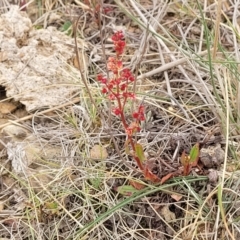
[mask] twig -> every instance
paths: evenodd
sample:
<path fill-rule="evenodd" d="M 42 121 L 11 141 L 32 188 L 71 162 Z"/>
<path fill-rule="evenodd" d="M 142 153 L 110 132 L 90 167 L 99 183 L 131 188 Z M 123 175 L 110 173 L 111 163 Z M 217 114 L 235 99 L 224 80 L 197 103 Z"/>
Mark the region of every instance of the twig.
<path fill-rule="evenodd" d="M 141 79 L 150 77 L 154 75 L 165 71 L 172 68 L 180 65 L 186 62 L 191 58 L 189 57 L 190 58 L 186 57 L 183 57 L 185 58 L 181 58 L 177 60 L 175 60 L 171 62 L 167 63 L 164 65 L 151 71 L 150 71 L 139 76 L 138 77 L 137 79 Z M 207 54 L 207 51 L 203 51 L 199 53 L 199 56 L 203 56 Z"/>

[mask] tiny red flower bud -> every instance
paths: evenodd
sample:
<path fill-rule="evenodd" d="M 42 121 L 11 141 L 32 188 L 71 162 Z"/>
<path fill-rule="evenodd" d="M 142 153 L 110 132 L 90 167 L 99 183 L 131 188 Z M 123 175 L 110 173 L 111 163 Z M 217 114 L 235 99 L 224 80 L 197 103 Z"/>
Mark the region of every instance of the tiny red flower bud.
<path fill-rule="evenodd" d="M 115 47 L 115 52 L 116 50 L 117 55 L 121 55 L 123 53 L 126 43 L 124 39 L 124 35 L 123 35 L 122 31 L 117 31 L 112 37 L 113 42 Z"/>
<path fill-rule="evenodd" d="M 101 81 L 103 77 L 100 73 L 97 77 L 97 80 L 100 81 Z"/>
<path fill-rule="evenodd" d="M 107 88 L 103 88 L 102 91 L 103 94 L 109 93 L 108 92 Z"/>
<path fill-rule="evenodd" d="M 140 105 L 138 109 L 138 112 L 144 113 L 144 106 L 142 105 Z"/>
<path fill-rule="evenodd" d="M 133 76 L 130 76 L 129 79 L 129 81 L 133 82 L 135 79 Z"/>
<path fill-rule="evenodd" d="M 123 65 L 122 61 L 118 60 L 120 61 L 116 61 L 116 66 L 119 70 L 122 69 Z"/>
<path fill-rule="evenodd" d="M 129 136 L 132 136 L 133 132 L 132 133 L 132 128 L 128 127 L 125 131 L 127 132 L 125 133 Z"/>
<path fill-rule="evenodd" d="M 117 78 L 116 77 L 115 82 L 116 85 L 120 85 L 120 84 L 122 80 L 121 78 Z"/>
<path fill-rule="evenodd" d="M 120 115 L 121 114 L 121 110 L 119 108 L 115 108 L 114 110 L 113 108 L 113 113 L 116 115 Z"/>
<path fill-rule="evenodd" d="M 112 39 L 114 42 L 117 41 L 123 40 L 124 36 L 122 32 L 123 31 L 117 31 L 114 35 L 113 33 Z"/>
<path fill-rule="evenodd" d="M 127 85 L 125 83 L 120 86 L 120 90 L 123 91 L 126 89 Z"/>
<path fill-rule="evenodd" d="M 108 14 L 109 12 L 113 11 L 113 8 L 111 7 L 103 7 L 103 12 L 104 14 Z"/>
<path fill-rule="evenodd" d="M 134 112 L 132 115 L 134 119 L 138 119 L 139 115 L 138 112 Z"/>
<path fill-rule="evenodd" d="M 123 53 L 126 43 L 123 41 L 119 41 L 114 43 L 115 47 L 115 52 L 116 50 L 117 55 L 121 55 Z"/>
<path fill-rule="evenodd" d="M 132 99 L 135 99 L 136 97 L 137 96 L 133 93 L 129 93 L 129 97 Z"/>
<path fill-rule="evenodd" d="M 131 69 L 125 68 L 127 69 L 123 69 L 121 73 L 121 77 L 125 79 L 125 80 L 129 80 L 129 81 L 133 82 L 135 79 L 133 75 L 130 70 Z"/>
<path fill-rule="evenodd" d="M 144 111 L 144 106 L 142 105 L 140 105 L 137 112 L 135 112 L 132 114 L 133 118 L 139 121 L 144 121 L 145 120 Z"/>
<path fill-rule="evenodd" d="M 109 100 L 115 100 L 116 98 L 117 97 L 113 94 L 109 94 L 108 98 L 109 96 Z"/>
<path fill-rule="evenodd" d="M 107 78 L 102 78 L 101 83 L 106 84 L 107 84 Z"/>
<path fill-rule="evenodd" d="M 124 98 L 128 98 L 135 99 L 135 97 L 136 97 L 134 93 L 130 92 L 125 92 L 122 94 Z"/>
<path fill-rule="evenodd" d="M 108 89 L 111 90 L 112 90 L 114 86 L 113 82 L 110 82 L 107 86 Z"/>
<path fill-rule="evenodd" d="M 116 74 L 120 71 L 121 71 L 123 66 L 122 61 L 116 59 L 112 57 L 109 57 L 107 64 L 107 66 L 108 70 L 112 71 L 115 75 Z"/>
<path fill-rule="evenodd" d="M 139 123 L 137 122 L 132 122 L 128 127 L 126 130 L 127 135 L 130 136 L 131 136 L 135 133 L 140 131 L 142 129 L 139 127 Z"/>
<path fill-rule="evenodd" d="M 97 80 L 102 83 L 105 84 L 107 83 L 107 78 L 103 77 L 100 73 L 97 77 Z"/>

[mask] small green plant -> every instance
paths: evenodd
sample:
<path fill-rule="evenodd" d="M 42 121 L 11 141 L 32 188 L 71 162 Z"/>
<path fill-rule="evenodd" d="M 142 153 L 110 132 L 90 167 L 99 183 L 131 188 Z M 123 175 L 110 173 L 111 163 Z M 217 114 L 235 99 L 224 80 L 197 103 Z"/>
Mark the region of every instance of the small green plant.
<path fill-rule="evenodd" d="M 186 176 L 190 174 L 192 167 L 196 167 L 199 159 L 200 150 L 199 143 L 196 143 L 191 149 L 189 155 L 186 155 L 185 151 L 184 150 L 181 156 L 181 162 L 184 168 L 183 171 L 183 175 Z"/>
<path fill-rule="evenodd" d="M 72 27 L 72 22 L 70 21 L 65 21 L 63 25 L 60 27 L 60 31 L 67 33 L 66 34 L 66 35 L 71 36 L 72 36 L 73 32 Z"/>

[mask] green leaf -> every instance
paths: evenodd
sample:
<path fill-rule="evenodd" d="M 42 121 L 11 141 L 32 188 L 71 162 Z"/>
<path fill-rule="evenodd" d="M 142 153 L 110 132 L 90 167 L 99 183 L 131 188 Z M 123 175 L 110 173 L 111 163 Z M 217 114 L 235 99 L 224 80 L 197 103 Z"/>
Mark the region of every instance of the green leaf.
<path fill-rule="evenodd" d="M 199 151 L 199 143 L 196 143 L 192 148 L 189 155 L 190 157 L 189 163 L 193 163 L 198 161 L 200 149 Z"/>
<path fill-rule="evenodd" d="M 93 187 L 93 188 L 98 189 L 100 189 L 101 184 L 102 186 L 103 180 L 103 176 L 105 175 L 102 174 L 100 174 L 94 178 L 89 178 L 89 180 L 91 184 Z"/>
<path fill-rule="evenodd" d="M 130 185 L 122 185 L 124 186 L 120 186 L 116 188 L 117 192 L 125 196 L 130 196 L 135 193 L 139 191 L 140 190 L 138 190 L 132 186 Z"/>
<path fill-rule="evenodd" d="M 66 33 L 69 37 L 72 33 L 72 22 L 71 21 L 68 21 L 64 22 L 64 24 L 60 27 L 60 31 L 65 32 L 66 32 Z"/>
<path fill-rule="evenodd" d="M 136 143 L 135 146 L 135 151 L 136 155 L 142 163 L 144 161 L 146 160 L 143 149 L 142 145 L 138 143 Z"/>
<path fill-rule="evenodd" d="M 59 213 L 58 204 L 55 202 L 45 202 L 45 209 L 51 212 L 51 214 L 58 214 Z"/>

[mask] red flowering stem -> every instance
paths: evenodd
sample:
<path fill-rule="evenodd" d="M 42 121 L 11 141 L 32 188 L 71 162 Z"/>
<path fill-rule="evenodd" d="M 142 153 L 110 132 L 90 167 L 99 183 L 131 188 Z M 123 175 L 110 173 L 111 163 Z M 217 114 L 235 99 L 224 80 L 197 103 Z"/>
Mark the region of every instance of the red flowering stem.
<path fill-rule="evenodd" d="M 127 135 L 127 140 L 129 140 L 131 146 L 134 153 L 134 155 L 136 151 L 134 142 L 132 136 L 127 133 L 127 130 L 129 126 L 128 125 L 126 122 L 125 115 L 123 109 L 121 105 L 121 101 L 118 97 L 117 100 L 119 108 L 120 109 L 122 110 L 120 114 L 120 118 L 124 127 L 125 131 Z M 144 168 L 139 158 L 135 155 L 133 156 L 138 166 L 141 170 L 144 170 Z"/>
<path fill-rule="evenodd" d="M 135 155 L 133 156 L 135 160 L 137 163 L 138 167 L 142 170 L 144 170 L 143 164 L 141 162 L 139 158 Z M 136 152 L 135 145 L 133 140 L 131 136 L 128 136 L 128 138 L 129 140 L 134 153 Z"/>
<path fill-rule="evenodd" d="M 136 142 L 133 137 L 136 133 L 140 131 L 139 122 L 145 120 L 144 114 L 144 110 L 143 106 L 139 106 L 138 111 L 133 113 L 133 117 L 134 121 L 128 125 L 124 112 L 125 106 L 128 100 L 135 98 L 135 94 L 129 90 L 129 84 L 135 80 L 133 75 L 128 68 L 123 69 L 123 64 L 121 60 L 121 55 L 123 54 L 126 43 L 123 35 L 122 31 L 117 31 L 112 37 L 116 54 L 115 57 L 109 57 L 107 63 L 107 67 L 109 71 L 113 73 L 113 79 L 108 79 L 99 74 L 98 79 L 104 86 L 102 90 L 103 93 L 108 95 L 109 99 L 112 101 L 116 100 L 117 107 L 113 109 L 113 113 L 118 116 L 119 116 L 124 128 L 125 132 L 127 136 L 127 142 L 131 147 L 133 152 L 133 156 L 138 166 L 142 170 L 144 170 L 144 166 L 139 158 L 136 153 Z"/>
<path fill-rule="evenodd" d="M 123 101 L 123 110 L 127 101 L 127 97 L 125 97 Z M 128 86 L 129 83 L 127 79 L 126 84 Z M 127 88 L 125 89 L 125 93 L 127 93 Z"/>
<path fill-rule="evenodd" d="M 124 111 L 123 111 L 125 103 L 126 103 L 126 98 L 124 99 L 124 103 L 122 107 L 121 100 L 120 98 L 117 98 L 117 101 L 119 109 L 121 109 L 120 118 L 124 127 L 125 131 L 127 135 L 127 140 L 129 140 L 131 146 L 134 153 L 134 155 L 136 151 L 134 142 L 132 136 L 127 133 L 127 130 L 129 126 L 128 125 L 126 122 Z M 135 155 L 133 156 L 138 166 L 141 170 L 144 170 L 144 168 L 139 158 Z"/>
<path fill-rule="evenodd" d="M 125 105 L 127 101 L 127 97 L 124 98 L 123 103 L 122 103 L 120 98 L 119 95 L 119 85 L 117 85 L 117 94 L 115 94 L 118 106 L 118 107 L 120 110 L 120 118 L 124 127 L 125 131 L 127 135 L 127 140 L 129 140 L 131 146 L 134 153 L 136 152 L 135 145 L 132 136 L 127 133 L 128 125 L 125 118 L 124 109 Z M 134 158 L 137 163 L 138 167 L 142 170 L 144 170 L 144 168 L 139 158 L 135 155 L 134 154 Z M 125 91 L 126 93 L 127 91 L 127 87 Z M 128 81 L 126 83 L 128 86 Z"/>
<path fill-rule="evenodd" d="M 123 112 L 126 103 L 127 101 L 127 97 L 125 97 L 123 101 L 123 104 L 121 104 L 121 99 L 119 98 L 117 98 L 117 102 L 118 102 L 119 109 L 121 109 L 121 112 L 120 117 L 122 122 L 129 141 L 131 146 L 134 153 L 136 152 L 135 146 L 132 136 L 128 135 L 126 129 L 127 131 L 128 125 L 126 122 L 124 111 Z M 138 167 L 142 170 L 144 170 L 144 168 L 139 158 L 135 155 L 133 156 L 135 160 L 137 163 Z M 118 84 L 117 88 L 118 94 L 119 92 L 119 86 Z M 129 83 L 127 79 L 126 83 L 127 87 Z M 127 89 L 126 87 L 125 93 L 127 93 Z"/>
<path fill-rule="evenodd" d="M 134 142 L 132 136 L 127 133 L 128 126 L 125 119 L 125 115 L 124 115 L 123 111 L 121 111 L 120 118 L 123 124 L 125 131 L 127 135 L 127 140 L 129 140 L 131 146 L 134 153 L 134 155 L 136 151 Z M 139 158 L 135 155 L 133 156 L 137 163 L 138 167 L 142 170 L 144 170 L 144 168 Z M 118 100 L 120 100 L 119 98 Z"/>

